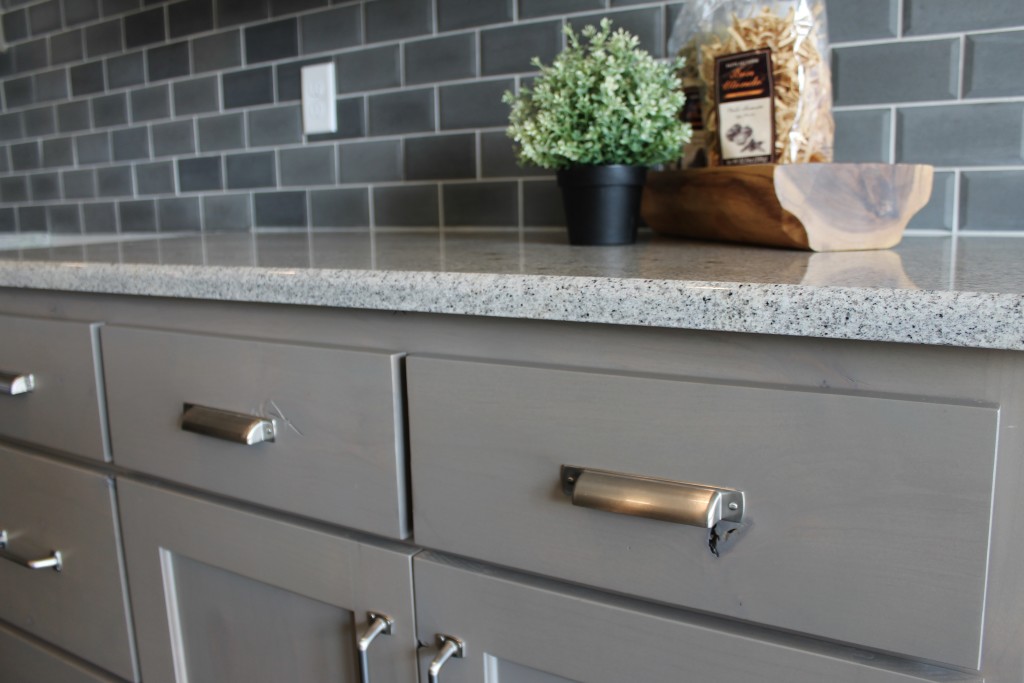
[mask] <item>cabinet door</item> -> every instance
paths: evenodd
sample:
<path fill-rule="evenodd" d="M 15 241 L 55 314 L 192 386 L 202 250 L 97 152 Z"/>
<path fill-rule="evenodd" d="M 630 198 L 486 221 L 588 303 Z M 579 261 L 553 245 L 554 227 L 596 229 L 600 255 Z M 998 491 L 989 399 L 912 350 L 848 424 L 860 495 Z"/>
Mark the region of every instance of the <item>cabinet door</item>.
<path fill-rule="evenodd" d="M 355 641 L 367 628 L 368 612 L 384 613 L 394 621 L 391 633 L 378 636 L 367 651 L 372 683 L 405 683 L 415 680 L 416 664 L 411 575 L 412 548 L 388 547 L 122 480 L 119 487 L 131 597 L 137 626 L 142 676 L 149 683 L 168 681 L 203 683 L 316 682 L 345 683 L 359 680 L 359 659 Z"/>
<path fill-rule="evenodd" d="M 528 578 L 431 553 L 421 553 L 414 561 L 416 588 L 417 629 L 422 642 L 420 680 L 427 682 L 429 662 L 438 652 L 438 633 L 459 638 L 464 644 L 464 657 L 449 659 L 439 671 L 438 683 L 797 683 L 910 683 L 914 681 L 981 681 L 980 677 L 819 641 L 748 627 L 534 578 Z"/>
<path fill-rule="evenodd" d="M 15 683 L 32 681 L 46 683 L 116 683 L 119 679 L 115 679 L 81 662 L 73 660 L 56 649 L 5 626 L 0 623 L 0 680 Z"/>

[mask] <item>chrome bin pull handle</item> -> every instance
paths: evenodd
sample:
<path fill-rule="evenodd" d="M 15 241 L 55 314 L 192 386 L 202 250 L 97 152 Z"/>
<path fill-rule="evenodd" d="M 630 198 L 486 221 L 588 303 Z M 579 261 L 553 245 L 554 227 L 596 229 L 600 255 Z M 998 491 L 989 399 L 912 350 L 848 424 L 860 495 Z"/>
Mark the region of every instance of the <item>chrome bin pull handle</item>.
<path fill-rule="evenodd" d="M 6 395 L 13 396 L 32 392 L 35 388 L 35 381 L 33 373 L 15 373 L 0 371 L 0 395 Z"/>
<path fill-rule="evenodd" d="M 361 683 L 370 683 L 368 649 L 379 635 L 391 635 L 394 622 L 389 616 L 379 613 L 367 612 L 368 625 L 366 629 L 357 641 L 357 648 L 360 659 Z"/>
<path fill-rule="evenodd" d="M 6 530 L 0 530 L 0 558 L 14 563 L 22 567 L 33 570 L 44 569 L 52 569 L 57 572 L 61 572 L 63 567 L 63 560 L 61 551 L 53 551 L 51 555 L 40 559 L 28 559 L 11 552 L 7 550 L 8 542 L 8 534 Z"/>
<path fill-rule="evenodd" d="M 252 445 L 276 441 L 276 430 L 273 420 L 256 416 L 187 403 L 183 407 L 180 429 L 243 445 Z"/>
<path fill-rule="evenodd" d="M 463 641 L 456 637 L 443 634 L 437 634 L 437 638 L 439 649 L 438 653 L 431 662 L 428 670 L 429 676 L 429 683 L 439 683 L 439 675 L 441 670 L 450 658 L 463 658 L 465 655 L 465 645 Z"/>

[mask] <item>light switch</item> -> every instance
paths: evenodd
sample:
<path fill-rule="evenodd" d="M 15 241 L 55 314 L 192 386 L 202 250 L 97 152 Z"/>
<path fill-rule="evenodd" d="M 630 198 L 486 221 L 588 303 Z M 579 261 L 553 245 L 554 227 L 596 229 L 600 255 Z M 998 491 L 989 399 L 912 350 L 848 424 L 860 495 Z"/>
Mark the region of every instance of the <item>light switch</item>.
<path fill-rule="evenodd" d="M 301 69 L 302 93 L 303 127 L 305 134 L 330 133 L 337 131 L 337 117 L 335 101 L 335 75 L 333 62 L 305 66 Z"/>

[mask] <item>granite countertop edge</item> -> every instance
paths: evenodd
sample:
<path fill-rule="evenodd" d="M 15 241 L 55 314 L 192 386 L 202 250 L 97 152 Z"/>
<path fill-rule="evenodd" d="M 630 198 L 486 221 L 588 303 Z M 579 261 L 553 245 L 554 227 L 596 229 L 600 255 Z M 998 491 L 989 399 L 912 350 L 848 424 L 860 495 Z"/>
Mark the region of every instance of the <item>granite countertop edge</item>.
<path fill-rule="evenodd" d="M 1024 294 L 855 287 L 578 276 L 286 268 L 25 262 L 0 263 L 0 287 L 106 294 L 414 312 L 766 334 L 1024 351 Z"/>

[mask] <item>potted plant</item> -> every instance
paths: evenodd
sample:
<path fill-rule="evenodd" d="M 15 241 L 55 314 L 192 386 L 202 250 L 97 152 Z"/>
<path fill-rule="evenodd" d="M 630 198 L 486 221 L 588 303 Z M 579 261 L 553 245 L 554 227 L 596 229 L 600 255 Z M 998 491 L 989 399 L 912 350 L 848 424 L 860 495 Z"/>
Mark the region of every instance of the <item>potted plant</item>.
<path fill-rule="evenodd" d="M 639 48 L 639 39 L 621 28 L 613 32 L 610 19 L 603 18 L 599 29 L 588 25 L 578 34 L 566 25 L 567 46 L 548 67 L 535 58 L 531 62 L 541 71 L 532 87 L 522 87 L 518 95 L 506 91 L 503 101 L 511 106 L 509 135 L 517 144 L 518 161 L 556 170 L 565 206 L 570 243 L 594 245 L 628 244 L 635 241 L 641 194 L 648 166 L 679 158 L 683 145 L 690 140 L 691 128 L 679 118 L 685 99 L 676 73 L 683 65 L 681 61 L 661 63 Z"/>

